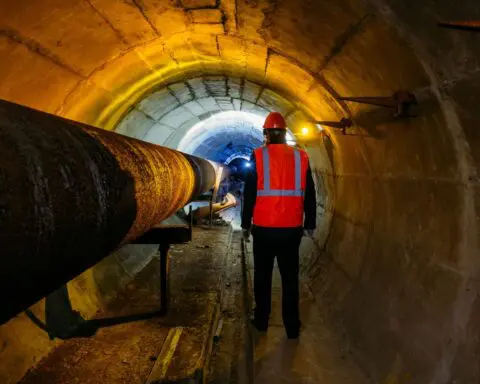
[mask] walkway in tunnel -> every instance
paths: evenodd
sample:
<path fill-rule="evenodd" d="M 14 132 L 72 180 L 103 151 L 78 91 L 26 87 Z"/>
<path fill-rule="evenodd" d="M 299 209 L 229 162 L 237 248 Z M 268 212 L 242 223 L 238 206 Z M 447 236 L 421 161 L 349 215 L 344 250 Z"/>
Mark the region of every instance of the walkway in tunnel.
<path fill-rule="evenodd" d="M 252 329 L 254 344 L 254 382 L 260 384 L 353 384 L 364 384 L 368 382 L 353 361 L 349 351 L 332 332 L 324 321 L 321 313 L 305 281 L 301 284 L 300 301 L 300 307 L 302 326 L 302 331 L 299 340 L 287 340 L 281 316 L 281 279 L 278 267 L 275 263 L 273 278 L 272 293 L 272 311 L 269 327 L 267 334 L 262 334 Z M 247 246 L 250 275 L 253 279 L 253 261 L 251 246 Z"/>
<path fill-rule="evenodd" d="M 235 295 L 241 267 L 226 269 L 225 264 L 234 264 L 230 258 L 237 259 L 237 255 L 231 252 L 232 232 L 229 227 L 194 228 L 194 241 L 188 244 L 172 246 L 171 252 L 171 294 L 170 307 L 166 317 L 157 317 L 100 328 L 94 337 L 76 338 L 64 342 L 27 374 L 21 384 L 33 384 L 108 383 L 143 384 L 160 377 L 162 381 L 175 380 L 184 377 L 197 377 L 198 373 L 207 375 L 206 369 L 214 324 L 218 322 L 220 303 L 224 285 L 233 286 L 233 308 L 236 308 Z M 156 312 L 159 308 L 159 258 L 155 257 L 103 312 L 97 313 L 96 318 L 111 318 Z M 240 333 L 226 329 L 231 336 L 229 342 L 236 344 Z M 231 312 L 232 318 L 239 318 L 239 313 Z M 158 365 L 164 368 L 158 374 Z M 235 327 L 242 325 L 233 320 Z"/>
<path fill-rule="evenodd" d="M 299 341 L 287 341 L 280 319 L 280 282 L 277 268 L 274 275 L 272 322 L 267 335 L 258 335 L 247 324 L 248 312 L 244 305 L 244 280 L 241 272 L 247 270 L 251 276 L 252 269 L 249 246 L 246 253 L 247 269 L 242 269 L 241 235 L 229 227 L 195 228 L 193 243 L 174 246 L 171 251 L 171 309 L 167 317 L 143 320 L 101 328 L 94 337 L 68 340 L 59 346 L 24 377 L 21 384 L 63 384 L 79 382 L 98 383 L 139 383 L 164 382 L 168 379 L 180 383 L 182 378 L 189 377 L 193 380 L 199 368 L 210 384 L 275 384 L 279 383 L 362 384 L 366 382 L 351 362 L 347 351 L 343 351 L 337 340 L 322 322 L 320 313 L 305 285 L 302 289 L 301 311 L 304 329 Z M 106 311 L 97 314 L 97 318 L 116 317 L 155 311 L 158 307 L 158 258 L 154 258 L 113 302 Z M 218 343 L 204 356 L 202 350 L 211 343 L 216 309 L 223 323 Z M 161 381 L 149 381 L 159 364 L 165 367 Z M 174 334 L 180 335 L 169 356 L 165 352 Z M 253 340 L 254 353 L 249 347 L 249 340 Z"/>

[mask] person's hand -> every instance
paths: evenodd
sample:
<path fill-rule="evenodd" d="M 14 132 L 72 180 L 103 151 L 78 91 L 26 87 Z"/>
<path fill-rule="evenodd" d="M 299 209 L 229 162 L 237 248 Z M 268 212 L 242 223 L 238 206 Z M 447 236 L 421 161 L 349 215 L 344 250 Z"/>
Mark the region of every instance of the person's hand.
<path fill-rule="evenodd" d="M 310 229 L 304 229 L 304 236 L 308 237 L 313 238 L 314 232 L 314 230 Z"/>
<path fill-rule="evenodd" d="M 248 229 L 242 229 L 242 235 L 246 243 L 249 243 L 250 241 L 250 230 Z"/>

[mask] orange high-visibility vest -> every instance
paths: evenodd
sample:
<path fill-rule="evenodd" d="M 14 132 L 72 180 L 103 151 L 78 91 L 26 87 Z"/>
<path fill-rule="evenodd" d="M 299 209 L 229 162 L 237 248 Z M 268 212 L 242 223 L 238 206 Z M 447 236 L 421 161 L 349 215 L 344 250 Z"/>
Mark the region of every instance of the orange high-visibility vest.
<path fill-rule="evenodd" d="M 306 177 L 309 161 L 306 152 L 284 144 L 272 144 L 267 146 L 259 148 L 254 151 L 257 165 L 257 195 L 253 217 L 253 224 L 257 226 L 281 228 L 302 227 L 304 215 L 304 197 L 306 186 Z"/>

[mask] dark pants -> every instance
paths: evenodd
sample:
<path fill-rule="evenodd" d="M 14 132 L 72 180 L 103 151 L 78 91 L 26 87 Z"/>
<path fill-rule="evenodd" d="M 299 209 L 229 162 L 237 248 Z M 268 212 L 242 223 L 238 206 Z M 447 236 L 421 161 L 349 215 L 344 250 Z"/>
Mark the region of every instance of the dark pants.
<path fill-rule="evenodd" d="M 269 317 L 271 310 L 271 297 L 272 275 L 275 257 L 276 257 L 281 276 L 282 284 L 282 315 L 285 328 L 288 332 L 298 330 L 300 325 L 299 312 L 299 248 L 302 235 L 302 228 L 274 228 L 254 227 L 252 231 L 253 239 L 254 265 L 254 291 L 256 306 L 254 313 L 256 323 L 263 328 L 267 328 Z"/>

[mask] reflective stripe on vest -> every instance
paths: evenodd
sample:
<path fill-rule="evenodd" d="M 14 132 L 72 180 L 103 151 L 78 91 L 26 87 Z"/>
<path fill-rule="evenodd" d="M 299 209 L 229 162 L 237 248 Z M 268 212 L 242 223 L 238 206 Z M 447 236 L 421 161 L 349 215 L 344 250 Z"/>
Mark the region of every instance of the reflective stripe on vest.
<path fill-rule="evenodd" d="M 262 149 L 263 167 L 264 190 L 257 190 L 257 196 L 278 196 L 285 197 L 283 196 L 304 197 L 304 192 L 301 188 L 301 156 L 300 152 L 296 149 L 294 149 L 295 185 L 295 189 L 291 190 L 285 190 L 271 189 L 270 186 L 271 177 L 270 176 L 270 157 L 267 146 Z"/>

